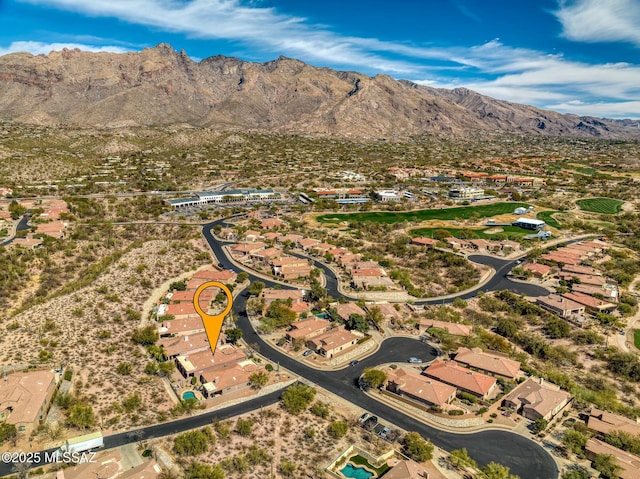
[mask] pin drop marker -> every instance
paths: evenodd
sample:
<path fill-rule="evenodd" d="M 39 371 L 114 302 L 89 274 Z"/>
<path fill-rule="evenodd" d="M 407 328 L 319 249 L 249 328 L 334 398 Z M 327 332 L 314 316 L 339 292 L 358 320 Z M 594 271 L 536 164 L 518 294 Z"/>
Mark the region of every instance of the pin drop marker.
<path fill-rule="evenodd" d="M 233 303 L 232 293 L 227 286 L 217 281 L 209 281 L 200 285 L 195 292 L 193 302 L 196 311 L 202 319 L 210 346 L 213 354 L 216 348 L 225 317 L 231 311 Z M 199 302 L 199 297 L 204 290 L 210 287 L 215 287 L 221 289 L 227 297 L 227 306 L 221 313 L 214 315 L 210 315 L 203 311 Z"/>

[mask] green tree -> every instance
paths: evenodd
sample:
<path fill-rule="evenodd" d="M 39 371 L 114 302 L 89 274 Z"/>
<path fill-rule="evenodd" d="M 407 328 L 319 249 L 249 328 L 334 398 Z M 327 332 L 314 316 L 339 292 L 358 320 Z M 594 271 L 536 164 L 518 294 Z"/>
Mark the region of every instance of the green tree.
<path fill-rule="evenodd" d="M 581 456 L 583 455 L 583 451 L 589 438 L 589 435 L 573 428 L 568 428 L 565 432 L 562 438 L 562 442 L 567 448 L 569 450 L 575 454 Z"/>
<path fill-rule="evenodd" d="M 22 216 L 27 210 L 27 208 L 21 205 L 15 200 L 12 200 L 8 207 L 8 210 L 13 220 L 16 220 Z"/>
<path fill-rule="evenodd" d="M 226 340 L 227 342 L 235 345 L 243 336 L 243 331 L 239 328 L 229 328 L 231 329 L 226 329 L 224 332 L 226 336 Z"/>
<path fill-rule="evenodd" d="M 591 476 L 587 470 L 580 466 L 573 469 L 563 472 L 561 479 L 589 479 Z"/>
<path fill-rule="evenodd" d="M 335 439 L 339 439 L 345 436 L 349 430 L 349 425 L 344 421 L 337 420 L 331 422 L 329 426 L 328 431 L 331 437 Z"/>
<path fill-rule="evenodd" d="M 282 460 L 279 465 L 279 470 L 281 474 L 285 477 L 293 477 L 297 468 L 296 464 L 290 461 L 286 460 Z"/>
<path fill-rule="evenodd" d="M 175 363 L 172 361 L 167 361 L 159 363 L 158 370 L 158 375 L 162 377 L 169 377 L 175 371 L 176 367 Z"/>
<path fill-rule="evenodd" d="M 264 288 L 265 288 L 265 283 L 260 281 L 254 281 L 256 282 L 252 282 L 248 288 L 248 292 L 252 295 L 259 296 Z"/>
<path fill-rule="evenodd" d="M 357 330 L 364 333 L 368 331 L 369 327 L 367 320 L 360 314 L 355 313 L 350 315 L 348 319 L 345 323 L 346 328 L 350 330 Z"/>
<path fill-rule="evenodd" d="M 406 455 L 417 462 L 425 462 L 432 459 L 434 447 L 430 441 L 426 441 L 418 432 L 408 432 L 403 439 L 403 450 Z"/>
<path fill-rule="evenodd" d="M 83 429 L 93 427 L 95 421 L 93 409 L 90 405 L 80 402 L 75 404 L 68 409 L 67 422 L 70 425 Z"/>
<path fill-rule="evenodd" d="M 533 426 L 532 424 L 532 429 L 534 433 L 539 433 L 545 430 L 549 423 L 546 419 L 542 417 L 539 417 L 534 420 Z"/>
<path fill-rule="evenodd" d="M 175 436 L 173 449 L 175 453 L 184 456 L 195 456 L 207 452 L 214 437 L 208 427 L 203 429 L 190 431 Z"/>
<path fill-rule="evenodd" d="M 547 322 L 544 327 L 544 330 L 547 336 L 554 339 L 560 338 L 564 338 L 570 336 L 571 332 L 571 328 L 569 324 L 565 321 L 557 317 L 553 316 L 547 320 Z"/>
<path fill-rule="evenodd" d="M 492 461 L 484 467 L 481 470 L 482 477 L 485 479 L 517 479 L 518 476 L 511 474 L 509 467 L 496 463 Z"/>
<path fill-rule="evenodd" d="M 369 387 L 372 388 L 377 388 L 383 385 L 387 379 L 387 375 L 385 371 L 373 368 L 368 368 L 370 369 L 366 369 L 362 375 L 361 381 Z"/>
<path fill-rule="evenodd" d="M 239 417 L 236 423 L 235 431 L 240 435 L 244 437 L 247 437 L 251 435 L 253 426 L 254 423 L 252 419 L 248 418 L 244 419 Z"/>
<path fill-rule="evenodd" d="M 316 401 L 310 408 L 311 413 L 315 415 L 324 419 L 328 418 L 330 414 L 331 410 L 330 404 L 320 401 Z"/>
<path fill-rule="evenodd" d="M 315 396 L 316 390 L 311 387 L 301 383 L 297 383 L 288 387 L 282 394 L 282 399 L 283 407 L 291 414 L 297 415 L 307 408 Z"/>
<path fill-rule="evenodd" d="M 457 449 L 450 452 L 450 457 L 451 463 L 455 466 L 466 466 L 474 468 L 477 468 L 477 462 L 471 458 L 468 453 L 465 447 L 461 449 Z"/>
<path fill-rule="evenodd" d="M 137 343 L 143 345 L 150 345 L 155 343 L 159 338 L 157 330 L 153 325 L 151 325 L 141 328 L 135 330 L 132 336 L 132 340 Z"/>
<path fill-rule="evenodd" d="M 219 465 L 212 465 L 200 463 L 195 462 L 188 465 L 185 469 L 184 475 L 184 479 L 224 479 L 225 475 L 225 470 Z"/>
<path fill-rule="evenodd" d="M 243 271 L 238 274 L 236 278 L 236 283 L 238 283 L 239 284 L 244 282 L 249 279 L 249 275 L 248 273 Z"/>
<path fill-rule="evenodd" d="M 249 375 L 249 381 L 252 387 L 256 389 L 260 389 L 266 385 L 269 381 L 269 377 L 268 373 L 264 370 L 259 370 Z"/>
<path fill-rule="evenodd" d="M 613 455 L 609 454 L 598 454 L 594 459 L 592 464 L 593 468 L 600 472 L 602 479 L 618 479 L 621 468 L 618 464 L 616 459 Z"/>
<path fill-rule="evenodd" d="M 17 429 L 15 425 L 11 424 L 7 424 L 5 421 L 0 424 L 0 442 L 9 441 L 14 443 L 17 437 Z"/>
<path fill-rule="evenodd" d="M 385 319 L 385 317 L 381 310 L 379 306 L 373 306 L 367 309 L 366 320 L 372 323 L 379 329 L 383 323 Z"/>

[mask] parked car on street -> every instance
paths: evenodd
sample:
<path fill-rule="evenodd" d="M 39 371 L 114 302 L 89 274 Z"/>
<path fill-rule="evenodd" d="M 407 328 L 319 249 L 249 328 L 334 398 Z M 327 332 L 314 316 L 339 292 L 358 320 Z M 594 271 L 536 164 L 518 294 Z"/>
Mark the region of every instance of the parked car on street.
<path fill-rule="evenodd" d="M 414 357 L 410 357 L 408 360 L 409 363 L 416 364 L 421 364 L 423 362 L 422 359 Z"/>
<path fill-rule="evenodd" d="M 302 355 L 305 357 L 311 356 L 310 355 L 314 352 L 313 351 L 309 349 L 305 351 L 304 351 Z"/>

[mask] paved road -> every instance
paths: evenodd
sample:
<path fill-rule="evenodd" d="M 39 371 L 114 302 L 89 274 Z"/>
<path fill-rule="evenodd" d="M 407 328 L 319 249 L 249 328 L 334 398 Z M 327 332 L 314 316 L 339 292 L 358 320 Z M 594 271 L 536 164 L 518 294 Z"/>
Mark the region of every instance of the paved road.
<path fill-rule="evenodd" d="M 525 437 L 508 431 L 498 430 L 490 430 L 467 434 L 460 434 L 443 431 L 415 420 L 402 412 L 393 409 L 364 394 L 357 385 L 357 380 L 365 368 L 388 362 L 405 362 L 410 356 L 420 357 L 426 361 L 434 359 L 438 354 L 433 347 L 414 339 L 397 337 L 384 340 L 379 350 L 353 367 L 348 366 L 338 371 L 323 371 L 311 368 L 303 364 L 265 343 L 252 327 L 246 314 L 246 304 L 249 294 L 245 289 L 234 301 L 233 309 L 237 322 L 237 326 L 243 330 L 243 339 L 250 344 L 257 344 L 260 349 L 260 353 L 274 363 L 279 364 L 309 381 L 337 395 L 386 421 L 406 430 L 418 432 L 438 446 L 446 450 L 466 448 L 470 454 L 481 466 L 493 461 L 509 466 L 512 473 L 519 475 L 523 479 L 555 478 L 559 473 L 555 461 L 540 445 Z M 203 226 L 203 234 L 222 266 L 226 268 L 235 268 L 223 251 L 221 244 L 211 235 L 211 228 L 219 222 Z M 336 277 L 331 273 L 327 273 L 327 287 L 329 291 L 329 280 Z M 507 262 L 497 270 L 503 272 L 511 262 Z M 276 285 L 259 277 L 268 287 Z M 252 280 L 258 279 L 249 274 Z"/>
<path fill-rule="evenodd" d="M 0 245 L 4 246 L 10 244 L 14 240 L 16 236 L 19 231 L 28 230 L 31 228 L 28 224 L 28 221 L 30 217 L 29 213 L 25 213 L 15 227 L 12 232 L 10 237 L 0 242 Z"/>

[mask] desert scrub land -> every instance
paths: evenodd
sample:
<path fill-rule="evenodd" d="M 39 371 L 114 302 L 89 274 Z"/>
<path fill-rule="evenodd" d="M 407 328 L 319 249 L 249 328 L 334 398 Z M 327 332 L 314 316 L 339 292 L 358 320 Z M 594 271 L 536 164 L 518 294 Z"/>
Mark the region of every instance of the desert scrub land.
<path fill-rule="evenodd" d="M 145 367 L 149 360 L 147 352 L 132 341 L 133 332 L 146 322 L 141 316 L 142 305 L 161 283 L 210 261 L 210 256 L 189 240 L 170 240 L 131 241 L 128 246 L 107 256 L 103 256 L 90 248 L 91 242 L 85 244 L 87 270 L 76 279 L 65 284 L 54 294 L 48 296 L 1 323 L 0 348 L 0 365 L 15 367 L 63 367 L 73 373 L 70 397 L 59 401 L 61 407 L 67 410 L 67 422 L 77 410 L 73 408 L 76 402 L 91 408 L 93 419 L 84 423 L 84 427 L 101 426 L 107 430 L 118 430 L 162 420 L 173 406 L 159 377 L 145 373 Z M 58 252 L 46 260 L 57 263 L 63 270 L 67 259 L 64 252 Z M 159 227 L 163 237 L 179 237 L 177 227 Z"/>

